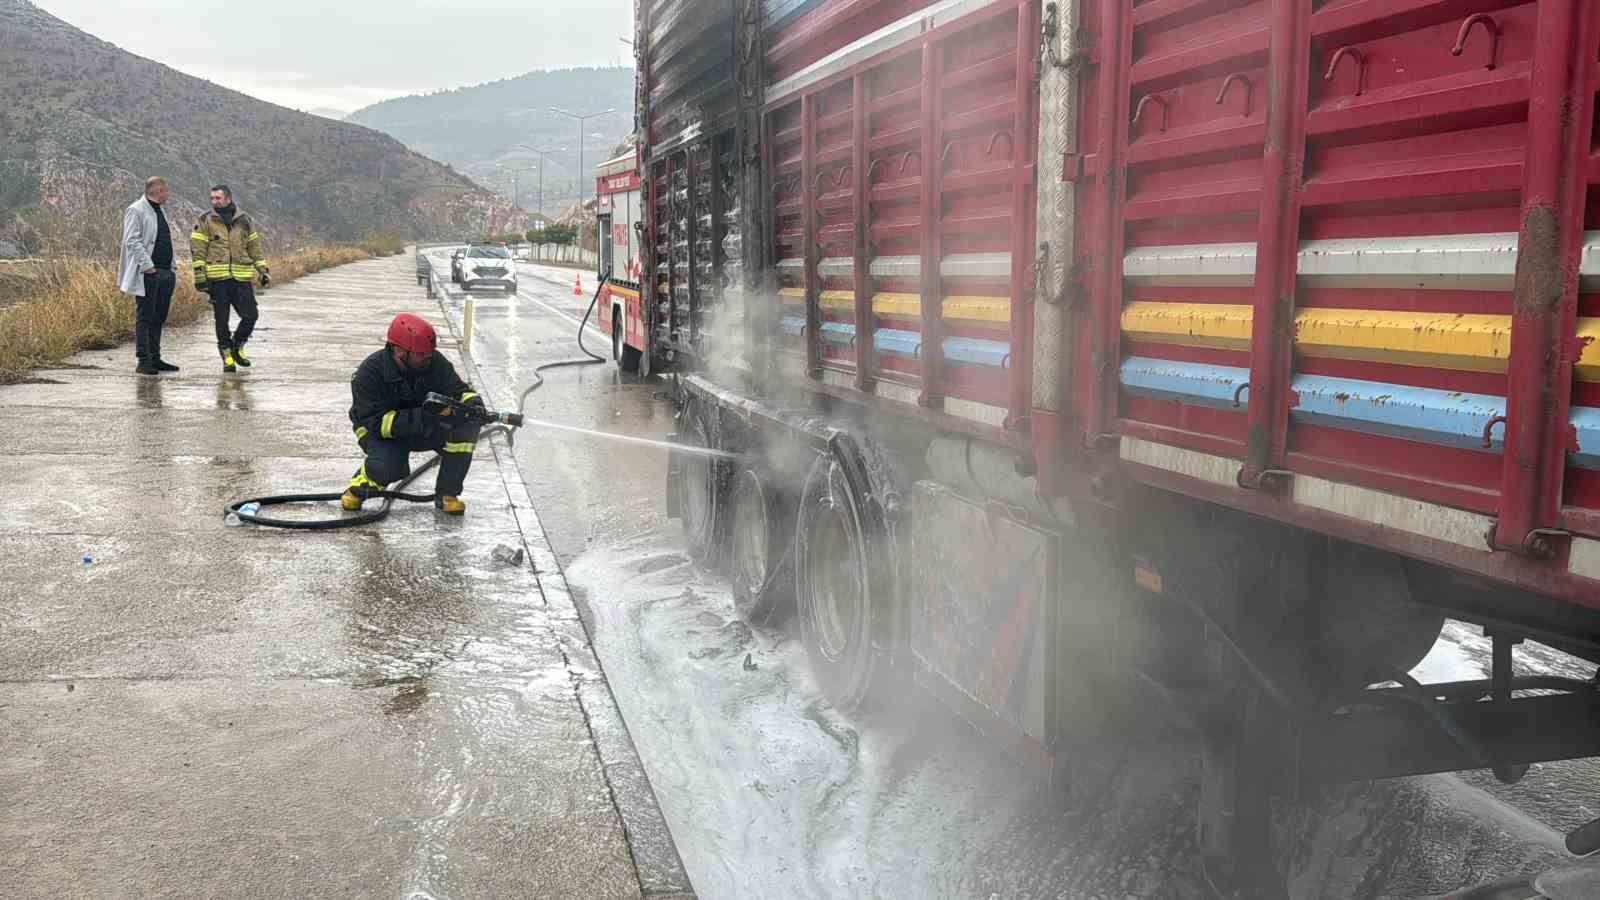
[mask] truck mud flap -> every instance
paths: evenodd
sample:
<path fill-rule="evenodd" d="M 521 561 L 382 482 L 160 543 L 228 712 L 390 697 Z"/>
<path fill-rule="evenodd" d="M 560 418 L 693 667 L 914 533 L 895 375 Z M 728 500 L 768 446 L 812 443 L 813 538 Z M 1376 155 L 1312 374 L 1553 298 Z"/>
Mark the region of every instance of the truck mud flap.
<path fill-rule="evenodd" d="M 1056 625 L 1058 537 L 967 499 L 934 481 L 919 481 L 912 487 L 909 572 L 906 593 L 910 616 L 910 650 L 918 665 L 918 680 L 980 730 L 1006 743 L 1012 754 L 1031 766 L 1048 766 L 1048 748 L 1055 742 L 1055 655 L 1052 637 Z"/>

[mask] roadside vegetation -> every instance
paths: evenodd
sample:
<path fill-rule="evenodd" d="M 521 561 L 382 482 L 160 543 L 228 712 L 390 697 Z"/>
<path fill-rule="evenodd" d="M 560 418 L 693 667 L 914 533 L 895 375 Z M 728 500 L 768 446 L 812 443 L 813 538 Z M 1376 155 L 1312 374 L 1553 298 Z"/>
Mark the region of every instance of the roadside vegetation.
<path fill-rule="evenodd" d="M 0 384 L 23 381 L 35 370 L 56 364 L 82 349 L 108 349 L 132 337 L 134 322 L 134 301 L 117 290 L 115 264 L 83 260 L 43 260 L 20 266 L 0 266 Z M 362 247 L 312 247 L 269 257 L 274 287 L 304 275 L 375 255 Z M 205 297 L 194 289 L 185 267 L 181 265 L 168 323 L 172 327 L 188 324 L 209 311 Z"/>
<path fill-rule="evenodd" d="M 387 233 L 373 233 L 368 235 L 359 242 L 358 246 L 372 256 L 376 257 L 400 255 L 405 252 L 406 242 L 396 235 Z"/>

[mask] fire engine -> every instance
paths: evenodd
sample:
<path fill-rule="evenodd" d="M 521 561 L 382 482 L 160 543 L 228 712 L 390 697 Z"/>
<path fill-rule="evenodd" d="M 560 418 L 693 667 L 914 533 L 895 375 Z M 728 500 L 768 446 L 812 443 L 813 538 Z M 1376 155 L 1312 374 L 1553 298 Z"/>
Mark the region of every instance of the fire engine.
<path fill-rule="evenodd" d="M 635 149 L 596 166 L 597 228 L 599 299 L 597 304 L 600 326 L 611 338 L 613 358 L 624 371 L 636 371 L 640 368 L 646 338 L 641 313 L 640 293 L 641 267 L 639 245 L 642 239 L 641 181 Z"/>

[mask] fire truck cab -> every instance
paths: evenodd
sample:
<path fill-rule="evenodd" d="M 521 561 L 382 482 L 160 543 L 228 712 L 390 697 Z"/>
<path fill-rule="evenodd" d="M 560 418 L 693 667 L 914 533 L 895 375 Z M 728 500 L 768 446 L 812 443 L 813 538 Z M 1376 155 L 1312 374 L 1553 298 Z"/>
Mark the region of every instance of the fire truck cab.
<path fill-rule="evenodd" d="M 643 216 L 640 178 L 635 150 L 630 149 L 627 153 L 599 164 L 596 170 L 598 264 L 596 276 L 600 283 L 598 314 L 600 325 L 611 338 L 613 357 L 623 371 L 638 371 L 644 356 L 646 336 L 639 290 L 642 273 L 640 255 Z"/>

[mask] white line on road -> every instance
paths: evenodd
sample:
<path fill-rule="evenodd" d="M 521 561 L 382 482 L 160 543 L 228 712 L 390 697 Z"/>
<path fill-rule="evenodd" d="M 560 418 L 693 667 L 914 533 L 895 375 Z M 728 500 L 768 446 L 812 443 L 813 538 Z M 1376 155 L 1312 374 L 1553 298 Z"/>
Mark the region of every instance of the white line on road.
<path fill-rule="evenodd" d="M 551 312 L 566 319 L 576 325 L 583 326 L 582 320 L 563 311 L 533 296 L 523 294 L 519 287 L 518 297 L 529 300 Z M 605 339 L 609 338 L 592 319 L 588 327 L 599 337 Z"/>

